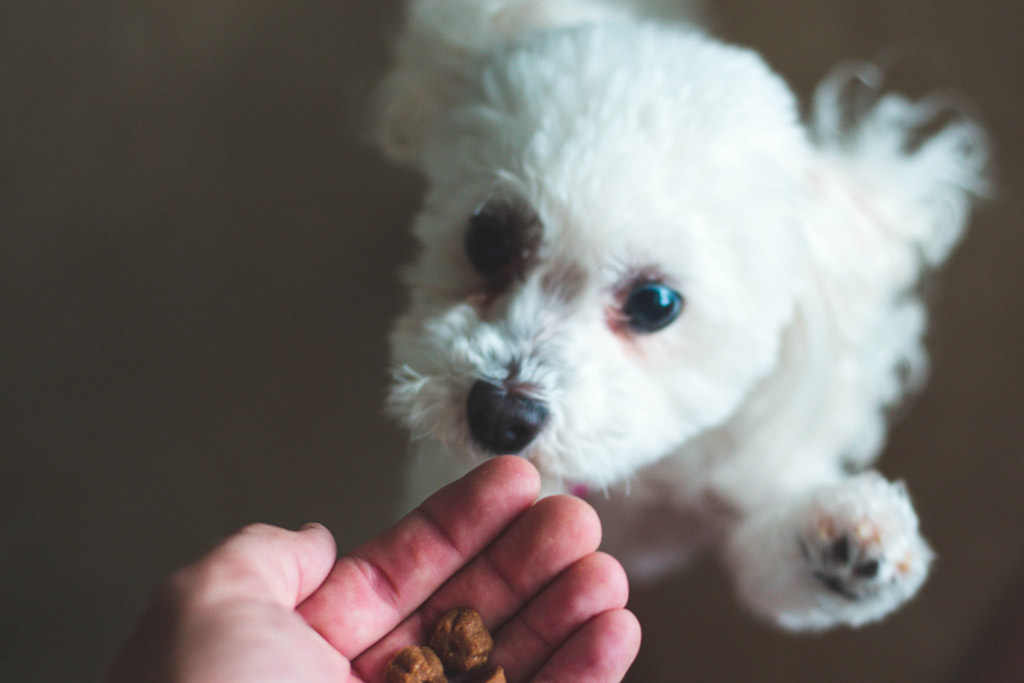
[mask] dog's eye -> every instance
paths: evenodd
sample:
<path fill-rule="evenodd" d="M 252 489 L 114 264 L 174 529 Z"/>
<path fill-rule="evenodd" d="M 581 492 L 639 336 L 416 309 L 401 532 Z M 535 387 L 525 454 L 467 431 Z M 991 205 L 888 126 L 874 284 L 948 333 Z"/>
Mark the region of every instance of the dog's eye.
<path fill-rule="evenodd" d="M 630 327 L 637 332 L 646 333 L 655 332 L 668 326 L 679 316 L 683 307 L 683 297 L 676 291 L 662 284 L 656 283 L 648 283 L 637 286 L 630 292 L 626 299 L 623 310 L 628 319 Z"/>
<path fill-rule="evenodd" d="M 511 260 L 513 252 L 513 240 L 509 226 L 501 217 L 485 212 L 479 212 L 471 218 L 469 228 L 465 238 L 465 251 L 470 261 L 477 271 L 484 275 L 492 274 L 507 265 Z"/>

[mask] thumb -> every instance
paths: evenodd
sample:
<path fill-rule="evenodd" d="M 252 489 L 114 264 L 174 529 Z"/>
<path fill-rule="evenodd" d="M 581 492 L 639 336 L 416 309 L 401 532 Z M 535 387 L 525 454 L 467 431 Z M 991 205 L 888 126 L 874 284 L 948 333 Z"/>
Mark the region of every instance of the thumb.
<path fill-rule="evenodd" d="M 315 591 L 323 582 L 332 568 L 336 555 L 335 541 L 331 533 L 321 524 L 308 524 L 298 531 L 291 531 L 265 524 L 253 524 L 242 529 L 226 539 L 206 556 L 183 572 L 203 587 L 204 598 L 212 600 L 233 599 L 256 599 L 269 600 L 289 610 L 293 609 Z"/>

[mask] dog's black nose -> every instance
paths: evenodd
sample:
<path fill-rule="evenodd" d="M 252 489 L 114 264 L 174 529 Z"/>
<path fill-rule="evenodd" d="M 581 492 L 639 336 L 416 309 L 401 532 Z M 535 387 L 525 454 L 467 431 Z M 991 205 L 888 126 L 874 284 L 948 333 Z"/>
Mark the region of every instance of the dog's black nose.
<path fill-rule="evenodd" d="M 531 443 L 543 427 L 548 417 L 548 408 L 543 402 L 529 398 L 488 382 L 480 380 L 475 382 L 470 391 L 467 402 L 467 416 L 471 435 L 478 445 L 495 455 L 519 453 Z"/>

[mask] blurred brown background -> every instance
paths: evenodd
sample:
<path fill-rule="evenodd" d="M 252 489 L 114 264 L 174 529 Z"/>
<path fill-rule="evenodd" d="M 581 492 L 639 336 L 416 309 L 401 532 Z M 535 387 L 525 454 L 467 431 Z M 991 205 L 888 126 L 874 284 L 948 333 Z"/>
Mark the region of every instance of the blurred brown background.
<path fill-rule="evenodd" d="M 243 523 L 261 520 L 294 527 L 312 519 L 328 523 L 345 549 L 368 537 L 387 521 L 406 437 L 382 415 L 388 322 L 403 305 L 395 270 L 413 254 L 406 226 L 422 189 L 415 178 L 387 166 L 358 140 L 359 114 L 397 19 L 397 2 L 338 1 L 5 0 L 0 6 L 0 554 L 0 681 L 83 681 L 97 679 L 160 576 Z M 1017 2 L 838 0 L 711 0 L 720 35 L 758 48 L 804 97 L 834 62 L 899 48 L 924 59 L 935 84 L 952 86 L 974 98 L 996 140 L 1001 188 L 935 288 L 934 381 L 893 435 L 881 469 L 908 482 L 940 561 L 921 598 L 880 626 L 811 637 L 781 636 L 737 609 L 721 572 L 709 561 L 653 590 L 634 590 L 633 604 L 645 627 L 645 642 L 632 681 L 972 681 L 1010 616 L 1006 609 L 1024 579 L 1024 367 L 1020 352 L 1024 331 L 1024 232 L 1020 228 L 1024 182 L 1024 4 Z"/>

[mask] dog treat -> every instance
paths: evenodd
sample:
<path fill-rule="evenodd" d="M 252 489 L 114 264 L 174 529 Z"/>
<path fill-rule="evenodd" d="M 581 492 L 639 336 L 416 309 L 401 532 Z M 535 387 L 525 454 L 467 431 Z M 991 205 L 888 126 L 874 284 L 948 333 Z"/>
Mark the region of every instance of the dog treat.
<path fill-rule="evenodd" d="M 448 683 L 441 662 L 435 653 L 428 647 L 408 646 L 396 654 L 387 666 L 385 678 L 387 683 Z"/>
<path fill-rule="evenodd" d="M 430 645 L 442 662 L 446 670 L 461 672 L 473 670 L 486 664 L 494 646 L 493 639 L 485 627 L 480 616 L 475 610 L 468 608 L 457 608 L 445 612 L 441 617 L 430 639 Z"/>
<path fill-rule="evenodd" d="M 452 683 L 507 683 L 502 666 L 488 665 L 488 660 L 495 645 L 479 614 L 471 608 L 454 608 L 442 614 L 431 636 L 429 646 L 409 646 L 398 652 L 386 668 L 386 683 L 448 683 L 450 675 Z"/>

